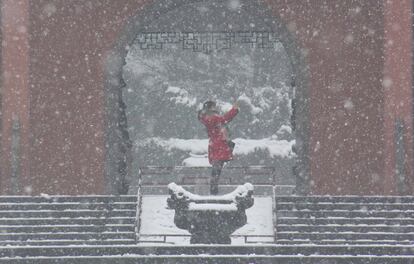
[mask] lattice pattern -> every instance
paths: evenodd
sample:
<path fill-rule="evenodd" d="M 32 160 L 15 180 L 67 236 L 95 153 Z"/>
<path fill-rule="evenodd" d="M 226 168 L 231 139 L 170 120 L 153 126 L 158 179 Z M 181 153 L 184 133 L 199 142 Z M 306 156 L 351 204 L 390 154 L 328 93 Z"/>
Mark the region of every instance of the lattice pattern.
<path fill-rule="evenodd" d="M 135 41 L 140 45 L 140 48 L 144 50 L 149 49 L 162 49 L 165 45 L 174 44 L 182 44 L 182 48 L 191 50 L 195 52 L 211 53 L 213 51 L 218 51 L 231 48 L 235 44 L 246 44 L 252 47 L 263 48 L 275 48 L 280 42 L 274 32 L 154 32 L 152 33 L 139 33 Z"/>

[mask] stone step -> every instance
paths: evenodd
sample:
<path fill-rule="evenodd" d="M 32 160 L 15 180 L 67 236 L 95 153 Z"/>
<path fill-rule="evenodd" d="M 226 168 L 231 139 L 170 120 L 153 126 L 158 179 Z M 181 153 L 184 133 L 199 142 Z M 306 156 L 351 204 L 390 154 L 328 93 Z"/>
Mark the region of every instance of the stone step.
<path fill-rule="evenodd" d="M 232 245 L 202 245 L 180 246 L 153 246 L 131 245 L 98 245 L 45 246 L 28 246 L 22 247 L 14 246 L 0 247 L 0 258 L 4 259 L 8 257 L 18 257 L 23 258 L 38 256 L 72 257 L 77 256 L 89 257 L 99 256 L 103 259 L 110 256 L 169 256 L 180 255 L 189 257 L 202 255 L 213 257 L 223 255 L 234 256 L 281 256 L 286 255 L 309 256 L 336 256 L 340 257 L 349 256 L 391 256 L 410 256 L 414 257 L 414 249 L 412 245 L 350 245 L 346 246 L 342 245 L 284 245 L 280 244 L 274 245 L 263 245 L 236 246 Z"/>
<path fill-rule="evenodd" d="M 293 240 L 287 239 L 277 239 L 277 245 L 306 245 L 304 246 L 312 245 L 336 245 L 344 247 L 353 246 L 363 246 L 363 245 L 371 247 L 375 245 L 394 246 L 408 245 L 411 246 L 413 242 L 409 241 L 389 240 L 369 240 L 365 239 L 361 240 L 332 239 L 313 241 L 306 239 L 297 239 Z"/>
<path fill-rule="evenodd" d="M 296 196 L 277 196 L 276 199 L 277 203 L 296 203 L 300 202 L 307 203 L 367 203 L 414 203 L 414 196 Z"/>
<path fill-rule="evenodd" d="M 337 217 L 346 218 L 368 218 L 366 219 L 373 218 L 402 218 L 409 219 L 414 217 L 414 210 L 399 211 L 395 210 L 391 211 L 373 211 L 375 210 L 370 211 L 362 210 L 358 211 L 338 210 L 329 210 L 309 211 L 303 210 L 299 211 L 285 210 L 278 210 L 277 215 L 281 217 L 286 217 L 309 218 L 329 218 L 334 217 L 339 218 Z"/>
<path fill-rule="evenodd" d="M 104 232 L 102 231 L 109 232 L 134 232 L 135 225 L 117 225 L 103 224 L 101 225 L 42 225 L 28 226 L 30 225 L 20 226 L 13 225 L 5 226 L 0 226 L 0 234 L 15 233 L 47 233 L 82 232 Z"/>
<path fill-rule="evenodd" d="M 137 211 L 133 210 L 94 210 L 75 209 L 71 210 L 35 210 L 27 211 L 23 210 L 7 211 L 0 211 L 0 219 L 9 218 L 42 218 L 47 217 L 56 218 L 69 217 L 67 218 L 92 217 L 96 218 L 99 217 L 107 218 L 110 217 L 135 217 Z"/>
<path fill-rule="evenodd" d="M 355 203 L 350 202 L 324 203 L 305 203 L 301 202 L 295 203 L 285 203 L 277 202 L 277 210 L 291 210 L 295 211 L 306 210 L 310 211 L 331 210 L 337 210 L 360 211 L 382 211 L 403 210 L 414 211 L 414 203 Z"/>
<path fill-rule="evenodd" d="M 36 240 L 34 239 L 26 241 L 14 240 L 9 240 L 1 241 L 0 246 L 13 247 L 13 246 L 17 247 L 26 248 L 31 246 L 42 247 L 49 247 L 54 246 L 52 247 L 58 246 L 63 247 L 77 245 L 84 247 L 87 245 L 107 245 L 111 246 L 118 245 L 137 244 L 135 239 L 130 239 L 123 238 L 121 239 L 104 239 L 106 240 L 100 239 L 90 240 L 72 239 L 46 240 L 40 239 L 42 240 Z"/>
<path fill-rule="evenodd" d="M 298 224 L 303 225 L 327 225 L 331 224 L 344 225 L 376 225 L 380 224 L 389 225 L 414 225 L 414 219 L 404 218 L 372 218 L 374 217 L 366 218 L 308 218 L 286 217 L 279 216 L 277 218 L 277 224 L 296 225 Z"/>
<path fill-rule="evenodd" d="M 296 232 L 281 232 L 277 231 L 276 235 L 277 239 L 292 240 L 303 240 L 308 239 L 309 241 L 330 240 L 348 240 L 352 241 L 357 240 L 373 240 L 371 241 L 380 240 L 407 241 L 414 241 L 414 233 L 400 233 L 378 232 L 367 233 L 349 232 L 329 232 L 323 233 L 318 230 L 314 230 L 311 232 L 298 231 Z"/>
<path fill-rule="evenodd" d="M 101 210 L 126 209 L 135 210 L 136 202 L 125 202 L 103 203 L 76 203 L 70 202 L 72 203 L 0 203 L 0 211 L 6 211 L 11 210 L 15 211 L 20 210 L 24 211 L 39 210 L 74 210 L 78 209 Z"/>
<path fill-rule="evenodd" d="M 305 263 L 310 264 L 331 263 L 340 264 L 366 264 L 370 263 L 381 264 L 394 264 L 411 263 L 412 256 L 379 256 L 375 257 L 370 255 L 356 256 L 312 256 L 285 255 L 263 256 L 231 255 L 203 256 L 187 256 L 179 254 L 179 255 L 158 255 L 140 256 L 134 255 L 101 257 L 97 256 L 89 257 L 34 257 L 22 259 L 10 259 L 0 260 L 5 264 L 54 264 L 58 263 L 63 264 L 111 264 L 115 263 L 130 264 L 158 263 L 179 264 L 192 264 L 197 263 L 201 264 L 214 263 L 267 263 L 290 264 L 301 264 Z"/>
<path fill-rule="evenodd" d="M 96 240 L 121 239 L 135 239 L 135 232 L 57 232 L 55 233 L 0 233 L 0 244 L 4 244 L 3 240 L 4 241 L 11 241 L 16 240 L 20 241 L 35 240 Z"/>
<path fill-rule="evenodd" d="M 65 217 L 57 218 L 0 218 L 0 226 L 13 225 L 30 225 L 28 226 L 37 225 L 96 225 L 101 225 L 105 224 L 109 225 L 114 224 L 134 224 L 136 219 L 134 215 L 133 217 L 116 217 L 104 218 L 100 217 L 98 218 L 94 217 L 90 217 L 84 218 L 85 217 L 73 218 L 63 218 Z"/>
<path fill-rule="evenodd" d="M 265 255 L 272 254 L 277 255 L 290 254 L 293 252 L 298 252 L 305 255 L 316 254 L 323 255 L 338 254 L 362 255 L 368 252 L 373 255 L 389 254 L 396 255 L 414 255 L 414 249 L 412 245 L 401 246 L 381 245 L 349 245 L 349 247 L 344 247 L 340 245 L 258 245 L 244 246 L 202 245 L 180 246 L 170 246 L 168 245 L 162 246 L 118 245 L 113 247 L 100 245 L 98 246 L 90 245 L 84 247 L 80 245 L 78 246 L 38 246 L 16 247 L 11 246 L 7 247 L 0 247 L 1 251 L 5 256 L 9 253 L 18 256 L 25 256 L 38 255 L 51 256 L 80 255 L 84 256 L 91 255 L 105 255 L 142 254 L 173 255 L 181 253 L 187 255 L 208 254 L 212 255 L 229 254 L 235 254 L 239 255 L 250 254 Z"/>
<path fill-rule="evenodd" d="M 85 203 L 93 203 L 128 202 L 136 202 L 137 198 L 135 195 L 108 196 L 97 196 L 90 195 L 86 196 L 0 196 L 0 203 L 23 203 L 27 202 L 32 203 L 66 203 L 70 202 Z"/>
<path fill-rule="evenodd" d="M 291 225 L 277 224 L 277 232 L 315 232 L 317 229 L 317 232 L 322 233 L 327 232 L 331 233 L 336 232 L 340 233 L 344 232 L 365 233 L 376 232 L 397 234 L 402 233 L 414 233 L 414 226 L 388 225 L 376 225 L 378 226 L 372 225 L 361 226 L 353 225 Z"/>

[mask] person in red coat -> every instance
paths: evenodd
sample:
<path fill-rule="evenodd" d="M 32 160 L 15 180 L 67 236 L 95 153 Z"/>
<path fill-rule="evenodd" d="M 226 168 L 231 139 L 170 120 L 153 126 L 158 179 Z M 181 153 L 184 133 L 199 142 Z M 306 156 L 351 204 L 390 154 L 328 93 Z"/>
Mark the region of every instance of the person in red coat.
<path fill-rule="evenodd" d="M 218 194 L 218 183 L 221 172 L 225 162 L 230 161 L 233 157 L 232 152 L 235 144 L 230 140 L 228 131 L 226 125 L 229 122 L 237 115 L 239 108 L 237 102 L 233 105 L 232 109 L 223 115 L 220 115 L 217 109 L 216 103 L 213 101 L 208 101 L 203 104 L 203 109 L 198 112 L 198 119 L 206 126 L 209 139 L 208 152 L 208 156 L 209 162 L 212 166 L 212 177 L 210 183 L 210 193 L 214 195 Z"/>

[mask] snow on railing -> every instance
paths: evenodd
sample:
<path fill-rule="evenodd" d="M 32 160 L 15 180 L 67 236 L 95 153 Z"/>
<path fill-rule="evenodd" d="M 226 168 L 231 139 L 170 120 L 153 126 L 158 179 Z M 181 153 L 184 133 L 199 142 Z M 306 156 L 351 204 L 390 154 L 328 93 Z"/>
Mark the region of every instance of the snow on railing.
<path fill-rule="evenodd" d="M 135 239 L 136 243 L 138 243 L 140 238 L 140 234 L 141 216 L 141 212 L 142 198 L 141 185 L 141 181 L 142 175 L 141 170 L 139 170 L 138 175 L 138 187 L 136 205 L 136 210 L 135 229 Z"/>
<path fill-rule="evenodd" d="M 141 238 L 140 237 L 139 243 L 170 243 L 175 244 L 172 242 L 167 242 L 167 238 L 172 238 L 176 237 L 185 238 L 190 238 L 192 234 L 140 234 Z M 244 243 L 247 244 L 251 244 L 266 243 L 264 244 L 274 243 L 273 239 L 273 235 L 230 235 L 231 238 L 243 238 Z M 253 241 L 248 239 L 251 238 L 258 238 L 258 240 L 264 240 L 262 241 Z M 152 239 L 150 238 L 161 238 L 160 240 Z M 141 239 L 142 238 L 148 238 L 145 240 Z"/>
<path fill-rule="evenodd" d="M 277 240 L 277 215 L 276 211 L 277 209 L 276 192 L 276 186 L 273 186 L 272 191 L 272 198 L 273 222 L 274 241 L 275 243 Z"/>

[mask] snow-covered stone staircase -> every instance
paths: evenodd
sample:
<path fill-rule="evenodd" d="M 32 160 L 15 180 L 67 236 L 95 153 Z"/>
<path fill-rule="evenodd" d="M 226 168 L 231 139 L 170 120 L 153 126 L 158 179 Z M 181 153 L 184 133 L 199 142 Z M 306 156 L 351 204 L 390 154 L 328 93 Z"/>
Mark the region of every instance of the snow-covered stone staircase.
<path fill-rule="evenodd" d="M 98 245 L 131 244 L 136 242 L 135 224 L 136 226 L 137 196 L 44 196 L 35 197 L 4 197 L 0 197 L 0 246 L 23 245 L 73 245 L 77 244 L 86 245 L 100 244 Z"/>
<path fill-rule="evenodd" d="M 410 245 L 414 244 L 414 197 L 368 197 L 344 196 L 340 197 L 320 196 L 307 197 L 293 196 L 277 196 L 276 201 L 276 235 L 277 243 L 282 244 L 361 244 Z"/>
<path fill-rule="evenodd" d="M 214 245 L 205 246 L 201 245 L 183 246 L 140 246 L 136 245 L 94 246 L 83 246 L 44 247 L 19 247 L 1 248 L 3 257 L 0 257 L 0 263 L 23 264 L 106 264 L 175 263 L 179 264 L 186 263 L 212 263 L 216 264 L 223 263 L 229 264 L 238 263 L 254 263 L 305 264 L 367 264 L 371 263 L 380 264 L 407 264 L 414 263 L 414 252 L 412 246 L 390 246 L 382 245 L 360 246 L 352 245 L 348 246 L 340 245 L 257 245 L 246 246 Z"/>
<path fill-rule="evenodd" d="M 136 234 L 137 196 L 83 196 L 79 197 L 59 196 L 57 197 L 0 197 L 0 263 L 26 264 L 41 263 L 113 264 L 146 263 L 292 263 L 372 263 L 379 264 L 414 263 L 413 228 L 413 211 L 414 197 L 320 197 L 277 196 L 275 212 L 277 216 L 276 233 L 276 242 L 269 244 L 219 245 L 176 245 L 155 243 L 151 244 L 140 244 L 136 242 Z"/>

